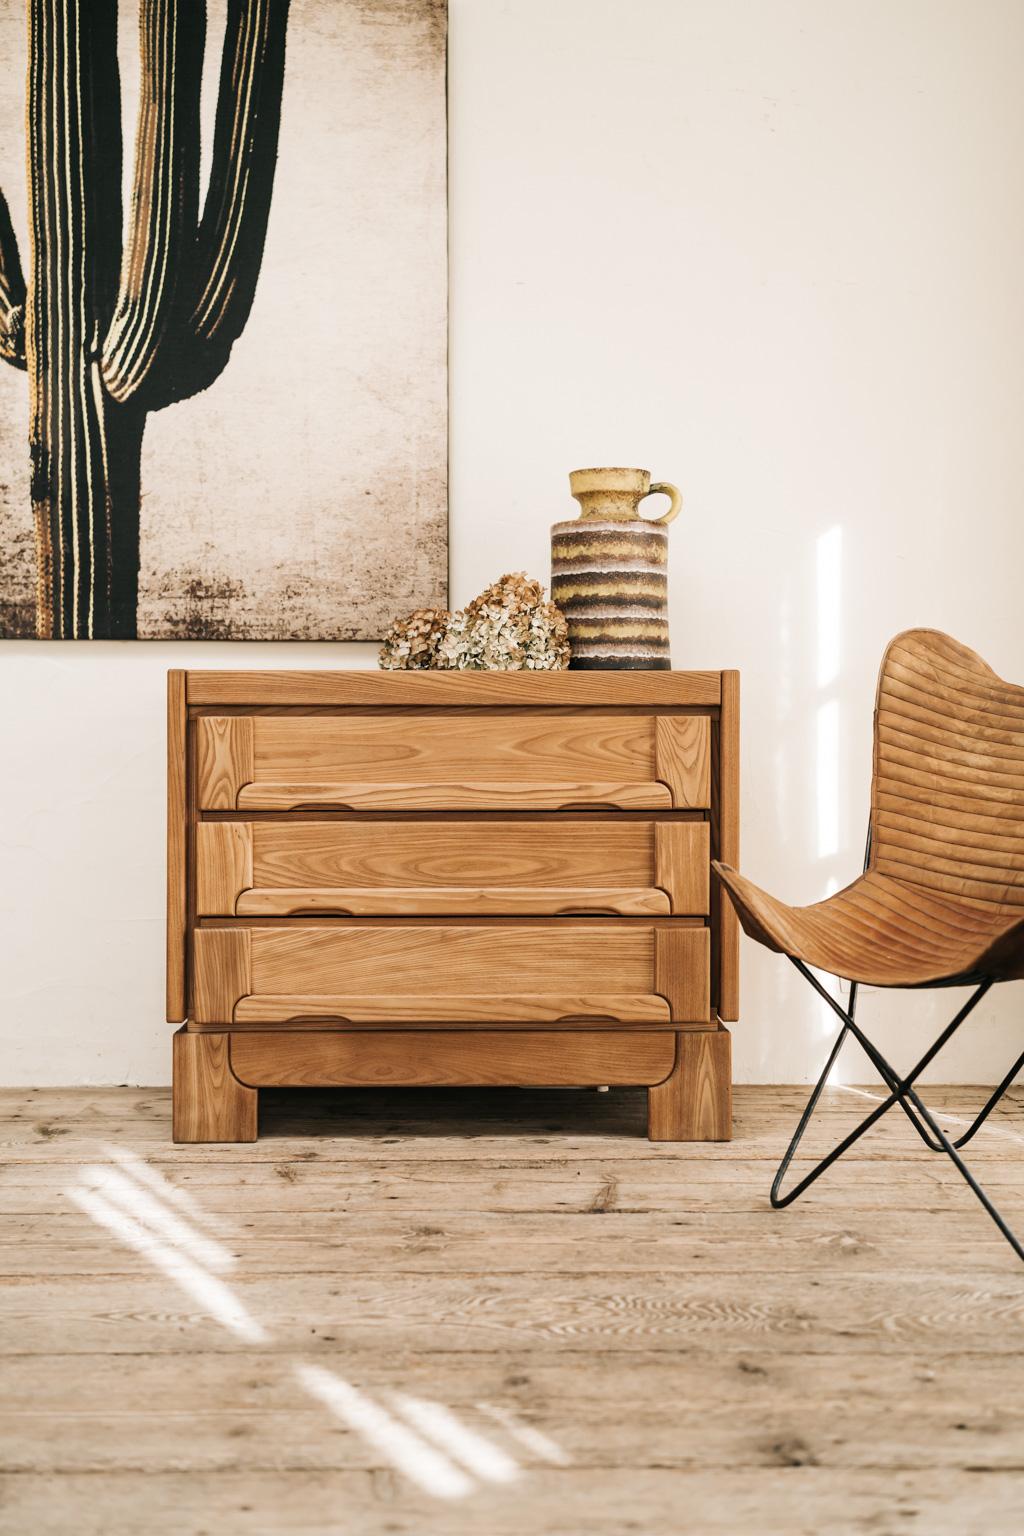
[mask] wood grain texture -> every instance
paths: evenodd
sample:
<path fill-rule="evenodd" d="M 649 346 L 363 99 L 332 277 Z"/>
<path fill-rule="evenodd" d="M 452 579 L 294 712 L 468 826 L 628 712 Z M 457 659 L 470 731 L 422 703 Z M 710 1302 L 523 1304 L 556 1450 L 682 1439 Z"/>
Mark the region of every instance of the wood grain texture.
<path fill-rule="evenodd" d="M 709 717 L 701 715 L 655 716 L 655 774 L 671 791 L 673 804 L 678 808 L 700 809 L 709 807 L 711 802 L 710 727 Z"/>
<path fill-rule="evenodd" d="M 466 1097 L 456 1090 L 422 1095 L 412 1089 L 393 1100 L 371 1094 L 297 1093 L 262 1102 L 275 1131 L 300 1159 L 309 1135 L 319 1136 L 317 1159 L 306 1158 L 309 1200 L 300 1187 L 289 1210 L 297 1223 L 324 1236 L 333 1214 L 317 1197 L 351 1163 L 353 1211 L 372 1216 L 389 1166 L 400 1178 L 407 1162 L 418 1162 L 441 1178 L 444 1165 L 475 1165 L 471 1210 L 484 1197 L 495 1216 L 539 1208 L 529 1191 L 502 1183 L 503 1165 L 481 1154 L 474 1137 L 493 1138 L 505 1158 L 530 1164 L 545 1126 L 557 1128 L 545 1172 L 535 1171 L 543 1203 L 552 1206 L 566 1156 L 582 1168 L 614 1161 L 620 1166 L 625 1197 L 655 1217 L 688 1186 L 694 1214 L 718 1214 L 724 1223 L 757 1212 L 778 1232 L 819 1200 L 815 1190 L 784 1219 L 764 1205 L 764 1189 L 748 1183 L 753 1166 L 772 1172 L 807 1099 L 808 1087 L 799 1085 L 763 1087 L 736 1086 L 736 1145 L 731 1151 L 695 1145 L 683 1158 L 645 1143 L 646 1096 L 636 1093 L 593 1099 L 588 1094 L 562 1093 L 553 1100 L 550 1121 L 546 1097 L 498 1093 Z M 46 1238 L 51 1222 L 63 1212 L 67 1170 L 95 1156 L 119 1134 L 149 1160 L 180 1165 L 201 1195 L 230 1199 L 236 1163 L 215 1153 L 174 1154 L 167 1141 L 170 1091 L 162 1088 L 0 1089 L 0 1161 L 5 1171 L 4 1211 L 32 1217 L 37 1233 Z M 922 1211 L 921 1168 L 933 1167 L 903 1117 L 886 1116 L 847 1158 L 841 1205 L 834 1202 L 839 1187 L 820 1182 L 820 1206 L 869 1217 Z M 1024 1163 L 1018 1157 L 1024 1086 L 1013 1087 L 970 1146 L 984 1183 L 1000 1187 L 1012 1205 L 1011 1189 L 1024 1192 Z M 1006 1274 L 1002 1243 L 951 1169 L 949 1180 L 929 1180 L 928 1203 L 936 1213 L 934 1241 L 943 1244 L 946 1225 L 958 1208 L 965 1219 L 957 1241 L 976 1229 L 979 1244 Z M 881 1084 L 826 1088 L 818 1108 L 822 1148 L 863 1115 L 867 1094 L 885 1097 Z M 941 1087 L 928 1082 L 924 1099 L 943 1124 L 967 1126 L 990 1092 L 983 1086 Z M 280 1154 L 273 1139 L 249 1148 L 237 1163 L 271 1171 Z M 840 1268 L 848 1255 L 819 1253 L 820 1268 Z M 869 1246 L 848 1256 L 862 1267 L 872 1266 Z M 904 1256 L 911 1256 L 921 1233 L 905 1232 Z M 216 1210 L 256 1210 L 257 1192 L 250 1201 Z M 337 1137 L 327 1135 L 341 1108 L 344 1124 Z M 358 1142 L 373 1140 L 359 1169 Z M 703 1192 L 692 1182 L 695 1168 L 707 1182 Z M 388 1129 L 401 1114 L 402 1136 Z M 0 1222 L 0 1245 L 13 1241 Z"/>
<path fill-rule="evenodd" d="M 551 673 L 388 672 L 345 670 L 301 671 L 188 671 L 187 699 L 190 706 L 296 706 L 329 707 L 505 706 L 542 707 L 717 706 L 720 702 L 720 672 L 606 673 L 594 677 L 571 672 Z"/>
<path fill-rule="evenodd" d="M 201 809 L 218 810 L 233 810 L 239 804 L 239 791 L 254 778 L 253 722 L 245 716 L 232 717 L 200 717 L 193 723 L 197 738 L 198 804 Z"/>
<path fill-rule="evenodd" d="M 1018 1536 L 1024 1525 L 1020 1448 L 1024 1434 L 1019 1266 L 951 1168 L 945 1175 L 893 1115 L 787 1213 L 770 1210 L 766 1189 L 808 1089 L 738 1087 L 734 1142 L 680 1147 L 645 1140 L 645 1091 L 318 1089 L 261 1094 L 261 1142 L 235 1147 L 169 1145 L 170 1093 L 165 1089 L 0 1090 L 0 1380 L 0 1498 L 4 1531 L 85 1536 L 292 1536 L 350 1530 L 364 1536 L 623 1536 L 632 1529 L 653 1536 L 888 1536 L 916 1526 L 934 1536 Z M 430 1498 L 372 1441 L 309 1397 L 294 1374 L 296 1359 L 319 1364 L 394 1416 L 396 1392 L 435 1403 L 518 1464 L 516 1480 L 453 1501 Z M 141 1158 L 148 1192 L 230 1252 L 224 1283 L 271 1339 L 255 1346 L 234 1337 L 195 1296 L 68 1199 L 91 1170 L 138 1177 L 116 1158 Z M 1022 1210 L 1021 1097 L 971 1144 L 1009 1213 Z M 863 1114 L 863 1094 L 834 1086 L 822 1096 L 822 1149 Z M 927 1089 L 931 1108 L 968 1121 L 985 1091 Z"/>
<path fill-rule="evenodd" d="M 475 913 L 480 916 L 597 914 L 646 916 L 670 914 L 670 901 L 665 891 L 658 888 L 500 887 L 475 887 L 455 885 L 438 887 L 268 888 L 243 892 L 233 910 L 240 916 L 360 915 L 429 916 Z"/>
<path fill-rule="evenodd" d="M 230 1024 L 233 1019 L 236 1001 L 252 991 L 252 969 L 251 936 L 248 928 L 226 928 L 197 929 L 193 935 L 193 984 L 192 1017 L 199 1024 Z"/>
<path fill-rule="evenodd" d="M 252 1142 L 257 1138 L 257 1092 L 239 1082 L 231 1070 L 228 1035 L 197 1034 L 181 1029 L 173 1037 L 173 1140 L 179 1143 L 202 1142 Z"/>
<path fill-rule="evenodd" d="M 872 843 L 869 870 L 834 897 L 806 908 L 788 906 L 724 865 L 718 871 L 736 901 L 745 931 L 768 947 L 845 978 L 875 985 L 908 986 L 1024 978 L 1024 689 L 1004 682 L 974 653 L 937 631 L 911 630 L 894 638 L 883 657 L 877 692 L 872 787 Z"/>
<path fill-rule="evenodd" d="M 727 670 L 722 672 L 722 701 L 718 726 L 717 817 L 718 858 L 725 864 L 735 865 L 739 862 L 740 800 L 740 677 L 738 670 Z M 715 998 L 718 1014 L 723 1021 L 732 1022 L 739 1019 L 739 920 L 731 899 L 716 879 L 717 904 L 713 909 L 712 925 L 715 942 Z"/>
<path fill-rule="evenodd" d="M 251 823 L 227 821 L 199 822 L 196 827 L 195 857 L 196 861 L 196 915 L 233 915 L 240 910 L 239 898 L 253 886 L 253 829 Z"/>
<path fill-rule="evenodd" d="M 523 1051 L 561 1033 L 577 1054 L 585 1037 L 612 1039 L 711 1029 L 709 954 L 709 853 L 717 843 L 717 766 L 722 674 L 466 675 L 248 672 L 186 676 L 193 761 L 187 830 L 192 1034 L 321 1040 L 365 1039 L 413 1068 L 426 1041 L 443 1034 L 454 1054 L 490 1034 Z"/>
<path fill-rule="evenodd" d="M 709 823 L 705 822 L 663 821 L 655 824 L 654 883 L 667 893 L 673 913 L 681 915 L 706 915 L 709 911 L 710 851 Z"/>
<path fill-rule="evenodd" d="M 576 822 L 514 821 L 263 822 L 205 821 L 197 826 L 197 910 L 200 915 L 278 916 L 322 913 L 349 915 L 568 915 L 586 913 L 637 915 L 699 914 L 707 911 L 708 860 L 706 823 L 657 823 L 605 817 L 584 836 Z"/>
<path fill-rule="evenodd" d="M 253 885 L 257 888 L 313 887 L 376 890 L 384 888 L 499 888 L 545 889 L 644 888 L 662 883 L 655 878 L 654 849 L 655 824 L 648 820 L 597 815 L 584 821 L 559 821 L 548 818 L 501 820 L 478 818 L 459 820 L 423 820 L 398 817 L 379 821 L 263 821 L 253 823 Z"/>
<path fill-rule="evenodd" d="M 431 921 L 411 925 L 388 921 L 321 927 L 297 923 L 252 928 L 252 992 L 352 992 L 410 996 L 445 990 L 531 992 L 560 990 L 575 994 L 601 991 L 646 992 L 654 989 L 654 929 L 641 919 L 595 925 L 567 920 L 557 924 L 526 921 L 506 924 L 457 925 Z"/>
<path fill-rule="evenodd" d="M 606 1016 L 608 1008 L 599 1006 L 602 995 L 636 998 L 630 1017 L 639 1009 L 665 1017 L 655 995 L 655 929 L 638 918 L 595 924 L 564 919 L 555 923 L 525 920 L 479 924 L 375 922 L 315 926 L 301 921 L 242 929 L 203 929 L 196 934 L 196 1022 L 230 1022 L 233 1017 L 252 1018 L 254 1009 L 278 1008 L 260 999 L 297 996 L 306 1000 L 305 1011 L 317 1012 L 317 999 L 330 998 L 329 1011 L 349 1019 L 349 1009 L 381 999 L 376 1018 L 421 1018 L 423 1008 L 450 1007 L 457 1018 L 471 1008 L 483 1019 L 517 1017 L 521 1001 L 526 1018 L 554 1018 L 593 1011 Z M 683 973 L 681 961 L 673 974 L 677 997 Z M 253 997 L 240 1011 L 234 1005 L 247 993 Z"/>
<path fill-rule="evenodd" d="M 187 1011 L 186 981 L 187 911 L 187 776 L 186 772 L 187 714 L 185 695 L 186 673 L 181 670 L 169 670 L 167 678 L 167 853 L 166 876 L 166 1017 L 168 1022 L 179 1023 L 185 1019 Z"/>
<path fill-rule="evenodd" d="M 477 1499 L 489 1501 L 487 1536 L 517 1536 L 565 1531 L 558 1507 L 581 1511 L 574 1529 L 614 1536 L 631 1528 L 680 1536 L 794 1536 L 785 1513 L 797 1487 L 804 1530 L 819 1536 L 841 1536 L 887 1530 L 885 1510 L 893 1504 L 925 1511 L 929 1536 L 962 1536 L 977 1529 L 978 1478 L 965 1469 L 856 1468 L 842 1475 L 795 1475 L 779 1462 L 774 1468 L 704 1469 L 661 1464 L 550 1467 L 538 1456 L 526 1484 L 512 1500 L 483 1486 Z M 384 1525 L 379 1508 L 381 1483 L 391 1488 L 397 1480 L 388 1460 L 379 1454 L 372 1465 L 260 1467 L 259 1472 L 222 1469 L 183 1473 L 168 1467 L 158 1475 L 128 1470 L 101 1479 L 105 1493 L 131 1514 L 146 1511 L 145 1536 L 178 1536 L 182 1528 L 205 1531 L 211 1509 L 216 1514 L 218 1536 L 241 1536 L 246 1510 L 266 1510 L 259 1536 L 294 1536 L 297 1510 L 309 1532 L 330 1530 L 333 1511 L 342 1508 L 359 1536 L 470 1536 L 481 1527 L 469 1515 L 474 1500 L 442 1502 L 421 1490 L 402 1488 L 400 1516 L 392 1512 Z M 39 1476 L 4 1478 L 5 1501 L 16 1530 L 49 1536 L 46 1511 L 74 1512 L 76 1536 L 113 1536 L 89 1505 L 99 1479 L 70 1472 L 56 1486 Z M 1018 1536 L 1024 1516 L 1018 1473 L 999 1467 L 985 1474 L 986 1536 Z M 472 1423 L 478 1444 L 497 1432 L 471 1405 L 455 1418 Z M 754 1508 L 766 1512 L 757 1526 L 745 1522 Z M 524 1403 L 516 1420 L 531 1426 L 530 1408 Z M 431 1382 L 424 1375 L 419 1386 L 430 1402 Z M 115 1536 L 135 1536 L 131 1527 L 122 1526 Z M 670 1397 L 674 1388 L 661 1382 Z"/>
<path fill-rule="evenodd" d="M 673 1022 L 707 1027 L 711 1026 L 710 999 L 710 933 L 706 927 L 661 927 L 655 931 L 655 990 L 668 1001 Z"/>
<path fill-rule="evenodd" d="M 428 785 L 449 781 L 488 781 L 546 785 L 566 781 L 575 785 L 593 781 L 644 782 L 656 779 L 654 754 L 655 718 L 647 716 L 520 712 L 489 715 L 483 728 L 479 714 L 453 708 L 443 712 L 411 711 L 399 714 L 352 714 L 345 716 L 253 716 L 255 778 L 260 781 L 319 784 L 327 782 Z M 686 722 L 707 717 L 682 717 Z"/>
<path fill-rule="evenodd" d="M 668 1000 L 654 993 L 627 994 L 605 991 L 577 995 L 563 987 L 543 993 L 484 991 L 475 994 L 464 989 L 442 993 L 419 991 L 407 997 L 384 989 L 372 993 L 260 994 L 239 998 L 234 1007 L 235 1025 L 311 1023 L 317 1021 L 324 1025 L 400 1024 L 404 1027 L 419 1027 L 426 1023 L 497 1023 L 510 1028 L 542 1022 L 576 1028 L 583 1023 L 637 1024 L 669 1026 L 672 1021 Z"/>
<path fill-rule="evenodd" d="M 664 1081 L 648 1090 L 648 1136 L 651 1141 L 728 1141 L 732 1133 L 731 1038 L 728 1029 L 721 1027 L 705 1032 L 680 1032 L 677 1036 L 677 1052 L 673 1071 Z"/>
<path fill-rule="evenodd" d="M 412 1050 L 407 1039 L 398 1033 L 277 1032 L 234 1034 L 231 1040 L 231 1063 L 238 1078 L 252 1086 L 277 1085 L 311 1086 L 550 1085 L 639 1085 L 661 1081 L 674 1067 L 674 1039 L 670 1033 L 558 1032 L 518 1033 L 480 1030 L 473 1033 L 436 1031 L 417 1033 Z"/>
<path fill-rule="evenodd" d="M 406 809 L 501 805 L 554 808 L 580 803 L 656 807 L 674 803 L 655 771 L 657 717 L 542 711 L 494 713 L 482 731 L 478 713 L 454 709 L 376 714 L 201 717 L 201 728 L 208 741 L 201 758 L 202 804 L 210 808 L 283 809 L 319 804 Z M 252 732 L 252 771 L 248 772 L 247 736 L 239 748 L 231 741 L 231 725 L 249 719 Z M 706 716 L 684 716 L 683 720 L 707 731 Z"/>
<path fill-rule="evenodd" d="M 671 792 L 661 782 L 641 780 L 631 783 L 599 779 L 579 782 L 568 777 L 552 783 L 536 782 L 528 786 L 516 779 L 459 780 L 445 779 L 419 784 L 401 781 L 370 784 L 346 779 L 317 783 L 258 780 L 239 789 L 237 806 L 244 810 L 286 810 L 340 808 L 355 810 L 420 811 L 458 809 L 487 811 L 500 809 L 563 810 L 586 807 L 631 810 L 671 808 Z"/>

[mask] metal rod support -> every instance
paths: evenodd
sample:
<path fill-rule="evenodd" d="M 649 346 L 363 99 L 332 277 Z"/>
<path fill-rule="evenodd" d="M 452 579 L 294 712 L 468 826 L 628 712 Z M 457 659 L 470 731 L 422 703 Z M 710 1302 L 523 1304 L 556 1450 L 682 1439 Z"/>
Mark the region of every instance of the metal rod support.
<path fill-rule="evenodd" d="M 902 1078 L 869 1039 L 855 1020 L 856 984 L 851 982 L 850 1010 L 844 1010 L 802 961 L 790 955 L 791 962 L 839 1017 L 842 1026 L 824 1068 L 813 1089 L 770 1188 L 771 1205 L 781 1209 L 792 1203 L 869 1129 L 898 1103 L 929 1150 L 946 1153 L 1018 1257 L 1024 1262 L 1024 1247 L 959 1154 L 959 1148 L 971 1139 L 1024 1065 L 1024 1053 L 1018 1058 L 964 1135 L 955 1141 L 948 1138 L 913 1086 L 919 1077 L 992 986 L 991 979 L 982 982 L 907 1075 Z M 780 1194 L 782 1183 L 819 1101 L 830 1072 L 848 1033 L 856 1038 L 889 1089 L 888 1095 L 834 1148 L 785 1194 Z"/>

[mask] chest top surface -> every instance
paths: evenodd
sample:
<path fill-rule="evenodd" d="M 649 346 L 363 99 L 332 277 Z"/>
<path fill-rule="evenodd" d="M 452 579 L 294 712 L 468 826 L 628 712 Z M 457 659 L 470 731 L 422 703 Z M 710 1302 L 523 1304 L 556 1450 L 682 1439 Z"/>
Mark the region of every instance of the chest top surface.
<path fill-rule="evenodd" d="M 722 673 L 718 671 L 632 672 L 458 672 L 351 670 L 255 670 L 189 671 L 184 674 L 186 703 L 191 706 L 413 707 L 417 706 L 628 707 L 717 707 L 722 701 Z"/>

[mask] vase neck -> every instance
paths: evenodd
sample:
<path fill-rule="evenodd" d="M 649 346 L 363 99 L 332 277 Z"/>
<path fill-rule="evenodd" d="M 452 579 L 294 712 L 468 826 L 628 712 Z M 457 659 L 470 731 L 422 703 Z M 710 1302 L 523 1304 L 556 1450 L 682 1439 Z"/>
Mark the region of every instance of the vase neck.
<path fill-rule="evenodd" d="M 575 498 L 580 506 L 580 519 L 599 519 L 615 521 L 639 521 L 638 505 L 641 498 L 634 492 L 595 489 L 577 493 Z"/>
<path fill-rule="evenodd" d="M 569 477 L 571 495 L 579 502 L 581 518 L 604 519 L 615 521 L 640 521 L 638 509 L 640 502 L 649 491 L 651 480 L 650 473 L 642 469 L 614 468 L 593 468 L 573 471 Z"/>

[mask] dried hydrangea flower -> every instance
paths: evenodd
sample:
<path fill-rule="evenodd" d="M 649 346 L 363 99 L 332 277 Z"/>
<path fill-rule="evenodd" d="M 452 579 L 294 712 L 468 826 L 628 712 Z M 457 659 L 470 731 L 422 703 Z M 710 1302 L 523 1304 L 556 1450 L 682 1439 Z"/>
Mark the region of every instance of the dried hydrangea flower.
<path fill-rule="evenodd" d="M 431 669 L 438 666 L 437 651 L 451 616 L 447 610 L 435 609 L 419 609 L 404 618 L 394 620 L 385 634 L 378 659 L 379 668 L 389 670 Z"/>
<path fill-rule="evenodd" d="M 545 601 L 544 586 L 519 572 L 502 576 L 462 610 L 448 615 L 436 610 L 423 610 L 393 624 L 381 652 L 381 667 L 429 667 L 452 670 L 562 670 L 569 664 L 568 628 L 563 615 L 551 601 Z"/>
<path fill-rule="evenodd" d="M 441 665 L 466 669 L 495 670 L 561 670 L 569 664 L 568 630 L 564 617 L 552 602 L 546 602 L 542 584 L 518 572 L 504 575 L 472 601 L 462 613 L 455 614 L 440 647 Z"/>

